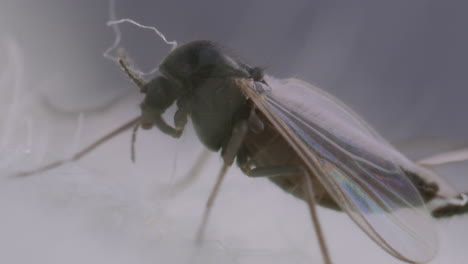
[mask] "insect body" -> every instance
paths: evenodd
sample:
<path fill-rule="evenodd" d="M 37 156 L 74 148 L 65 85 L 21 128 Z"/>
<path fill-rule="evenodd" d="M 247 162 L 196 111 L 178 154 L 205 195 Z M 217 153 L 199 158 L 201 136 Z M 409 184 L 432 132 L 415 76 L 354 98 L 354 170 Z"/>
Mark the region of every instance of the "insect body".
<path fill-rule="evenodd" d="M 201 142 L 209 149 L 221 152 L 225 166 L 230 166 L 236 157 L 239 166 L 245 174 L 254 177 L 268 177 L 282 189 L 309 203 L 312 211 L 315 202 L 323 206 L 347 212 L 358 225 L 375 241 L 387 251 L 398 258 L 410 262 L 424 262 L 430 260 L 436 252 L 436 238 L 425 209 L 425 203 L 435 199 L 447 199 L 447 204 L 434 210 L 435 214 L 449 209 L 453 212 L 466 210 L 465 197 L 461 194 L 458 205 L 440 191 L 432 173 L 408 160 L 393 148 L 347 107 L 317 88 L 298 80 L 277 80 L 263 75 L 259 68 L 253 68 L 230 56 L 220 47 L 208 41 L 195 41 L 179 47 L 166 57 L 159 67 L 163 77 L 173 86 L 153 85 L 144 86 L 142 90 L 147 90 L 147 97 L 142 105 L 142 117 L 147 116 L 146 109 L 154 107 L 163 110 L 169 103 L 152 105 L 148 103 L 152 96 L 152 90 L 159 91 L 156 96 L 163 91 L 177 91 L 177 96 L 171 97 L 171 103 L 176 100 L 178 108 L 174 118 L 175 128 L 167 129 L 168 125 L 160 118 L 161 110 L 153 116 L 156 126 L 172 136 L 179 136 L 189 115 Z M 224 169 L 210 199 L 211 203 L 224 173 Z M 322 242 L 325 260 L 330 261 Z M 317 221 L 315 211 L 311 216 Z"/>
<path fill-rule="evenodd" d="M 325 262 L 331 263 L 315 209 L 315 203 L 325 207 L 346 212 L 372 239 L 393 256 L 408 262 L 427 262 L 434 256 L 437 249 L 436 235 L 425 206 L 437 202 L 431 209 L 432 216 L 441 217 L 468 212 L 467 197 L 463 194 L 457 194 L 443 184 L 437 176 L 427 169 L 410 161 L 391 146 L 353 112 L 336 99 L 310 84 L 294 79 L 280 80 L 264 75 L 262 69 L 249 66 L 227 52 L 221 47 L 209 41 L 193 41 L 175 49 L 163 60 L 159 67 L 161 75 L 146 83 L 140 80 L 127 66 L 124 60 L 119 61 L 122 67 L 145 95 L 141 108 L 141 117 L 122 126 L 121 131 L 136 124 L 147 130 L 155 126 L 161 131 L 176 138 L 180 137 L 189 117 L 201 142 L 211 151 L 220 151 L 224 163 L 208 203 L 199 236 L 203 233 L 213 201 L 228 167 L 236 160 L 237 164 L 246 175 L 253 177 L 267 177 L 285 191 L 308 203 Z M 173 128 L 161 116 L 174 102 L 177 106 Z M 103 139 L 77 155 L 76 159 L 103 141 Z M 49 169 L 57 164 L 44 167 Z"/>

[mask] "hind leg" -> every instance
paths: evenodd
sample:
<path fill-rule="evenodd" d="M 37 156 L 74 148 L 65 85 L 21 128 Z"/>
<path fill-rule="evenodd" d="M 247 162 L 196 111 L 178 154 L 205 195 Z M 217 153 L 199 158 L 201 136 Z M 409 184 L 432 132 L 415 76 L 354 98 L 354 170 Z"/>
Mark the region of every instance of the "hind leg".
<path fill-rule="evenodd" d="M 285 177 L 297 175 L 302 175 L 303 178 L 302 185 L 305 195 L 304 200 L 307 202 L 312 220 L 324 261 L 324 263 L 328 264 L 332 263 L 328 248 L 326 244 L 322 229 L 316 209 L 317 202 L 315 196 L 312 178 L 307 169 L 297 165 L 290 165 L 270 166 L 251 169 L 249 163 L 242 152 L 238 156 L 238 164 L 241 169 L 248 177 Z"/>

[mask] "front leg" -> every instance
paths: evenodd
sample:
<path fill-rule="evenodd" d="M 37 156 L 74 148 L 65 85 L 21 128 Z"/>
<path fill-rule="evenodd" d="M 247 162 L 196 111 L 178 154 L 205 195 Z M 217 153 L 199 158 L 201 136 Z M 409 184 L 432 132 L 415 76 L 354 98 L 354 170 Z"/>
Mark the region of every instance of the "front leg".
<path fill-rule="evenodd" d="M 154 125 L 162 132 L 175 138 L 180 138 L 180 137 L 182 134 L 183 130 L 175 128 L 171 126 L 164 120 L 160 114 L 153 117 L 153 119 Z"/>
<path fill-rule="evenodd" d="M 189 114 L 191 113 L 191 107 L 189 98 L 184 97 L 179 99 L 178 98 L 177 105 L 178 108 L 174 116 L 174 119 L 175 129 L 181 132 L 182 133 L 187 123 Z"/>
<path fill-rule="evenodd" d="M 159 130 L 166 134 L 171 136 L 175 138 L 180 138 L 187 123 L 188 117 L 191 111 L 190 105 L 186 98 L 180 98 L 177 102 L 177 110 L 174 116 L 174 123 L 175 127 L 170 126 L 167 122 L 163 119 L 161 114 L 156 114 L 154 118 L 154 123 Z"/>

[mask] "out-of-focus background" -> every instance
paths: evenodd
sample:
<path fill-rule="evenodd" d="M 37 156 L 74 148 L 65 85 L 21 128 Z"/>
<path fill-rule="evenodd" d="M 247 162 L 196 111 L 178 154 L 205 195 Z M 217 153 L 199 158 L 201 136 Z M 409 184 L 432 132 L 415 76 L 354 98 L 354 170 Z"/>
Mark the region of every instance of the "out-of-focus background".
<path fill-rule="evenodd" d="M 190 126 L 181 140 L 175 140 L 156 131 L 140 131 L 137 146 L 137 164 L 131 164 L 129 156 L 130 132 L 123 134 L 80 161 L 36 177 L 13 179 L 7 177 L 9 171 L 36 167 L 48 161 L 69 157 L 86 144 L 138 114 L 141 96 L 116 65 L 101 56 L 115 39 L 112 28 L 105 26 L 110 17 L 108 1 L 35 0 L 0 0 L 0 263 L 309 263 L 321 260 L 305 204 L 284 193 L 265 179 L 249 179 L 236 168 L 231 169 L 217 201 L 208 227 L 205 246 L 195 248 L 193 241 L 205 203 L 221 163 L 218 154 L 212 154 L 198 181 L 179 193 L 174 187 L 184 176 L 203 149 Z M 412 156 L 417 157 L 419 148 L 427 152 L 464 146 L 468 139 L 466 88 L 468 84 L 468 36 L 466 32 L 468 3 L 461 1 L 416 0 L 410 1 L 348 1 L 342 0 L 260 1 L 116 1 L 116 18 L 130 18 L 163 31 L 168 39 L 183 43 L 200 39 L 214 40 L 231 49 L 249 64 L 268 67 L 267 73 L 279 77 L 297 77 L 315 84 L 346 102 L 387 138 Z M 319 209 L 334 263 L 399 263 L 369 239 L 343 214 Z M 149 71 L 171 50 L 152 32 L 123 23 L 121 44 L 141 70 Z M 440 250 L 433 263 L 465 263 L 468 256 L 464 245 L 468 244 L 468 215 L 437 222 Z M 468 191 L 466 166 L 443 168 L 448 181 L 460 191 Z"/>

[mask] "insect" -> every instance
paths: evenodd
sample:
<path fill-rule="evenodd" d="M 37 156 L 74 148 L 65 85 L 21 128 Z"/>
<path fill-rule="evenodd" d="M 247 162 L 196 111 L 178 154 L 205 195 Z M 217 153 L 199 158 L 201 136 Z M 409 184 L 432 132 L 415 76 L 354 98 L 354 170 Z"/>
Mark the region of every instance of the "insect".
<path fill-rule="evenodd" d="M 456 193 L 443 183 L 440 178 L 423 165 L 410 161 L 390 145 L 349 108 L 327 93 L 305 82 L 295 79 L 278 79 L 265 75 L 263 69 L 249 66 L 230 54 L 220 46 L 210 41 L 193 41 L 178 47 L 169 53 L 159 66 L 161 75 L 146 83 L 136 74 L 131 71 L 123 58 L 119 61 L 122 68 L 145 96 L 141 106 L 141 116 L 130 121 L 74 156 L 71 160 L 76 160 L 117 134 L 134 126 L 134 138 L 138 127 L 145 129 L 157 128 L 164 133 L 176 138 L 181 136 L 190 117 L 198 137 L 205 147 L 213 151 L 220 151 L 223 160 L 223 164 L 208 202 L 198 237 L 202 238 L 214 200 L 227 170 L 235 162 L 248 177 L 266 177 L 285 191 L 307 202 L 325 263 L 332 263 L 316 211 L 316 205 L 346 212 L 366 234 L 386 251 L 400 260 L 412 263 L 428 262 L 433 258 L 437 249 L 436 235 L 429 214 L 435 217 L 446 217 L 468 212 L 468 199 L 466 195 Z M 169 125 L 161 115 L 173 104 L 177 105 L 173 126 Z M 24 176 L 57 167 L 68 160 L 50 164 L 37 170 L 18 174 Z"/>

